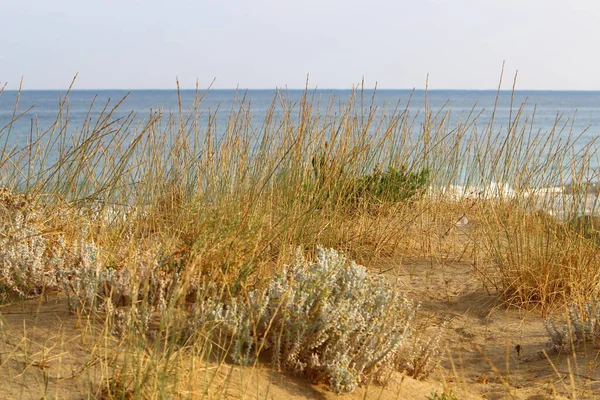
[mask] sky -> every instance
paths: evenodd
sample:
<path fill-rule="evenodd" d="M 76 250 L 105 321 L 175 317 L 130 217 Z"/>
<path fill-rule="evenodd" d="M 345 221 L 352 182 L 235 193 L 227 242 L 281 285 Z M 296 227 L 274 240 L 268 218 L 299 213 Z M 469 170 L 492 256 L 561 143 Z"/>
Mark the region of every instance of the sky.
<path fill-rule="evenodd" d="M 594 0 L 271 0 L 0 0 L 0 85 L 17 90 L 21 81 L 24 89 L 65 89 L 77 73 L 74 89 L 176 89 L 176 78 L 182 88 L 206 87 L 212 83 L 212 88 L 305 88 L 307 80 L 310 88 L 351 88 L 363 82 L 366 87 L 413 89 L 427 86 L 431 89 L 493 89 L 498 86 L 501 70 L 504 62 L 503 88 L 510 89 L 518 70 L 516 89 L 555 90 L 600 90 L 600 1 Z"/>

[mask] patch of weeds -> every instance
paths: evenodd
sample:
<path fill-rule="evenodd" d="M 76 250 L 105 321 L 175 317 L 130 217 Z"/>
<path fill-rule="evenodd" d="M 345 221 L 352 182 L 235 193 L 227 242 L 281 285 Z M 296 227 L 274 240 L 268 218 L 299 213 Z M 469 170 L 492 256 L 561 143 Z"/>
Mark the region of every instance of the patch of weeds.
<path fill-rule="evenodd" d="M 97 398 L 101 400 L 127 400 L 135 398 L 135 392 L 129 387 L 132 386 L 131 379 L 127 383 L 125 378 L 118 372 L 115 376 L 108 379 L 100 389 L 99 393 Z"/>
<path fill-rule="evenodd" d="M 10 299 L 10 287 L 8 287 L 0 282 L 0 305 L 6 304 L 9 303 Z"/>
<path fill-rule="evenodd" d="M 598 246 L 600 243 L 600 217 L 596 216 L 588 215 L 582 215 L 572 219 L 567 222 L 567 226 L 572 229 L 583 237 L 591 241 Z"/>

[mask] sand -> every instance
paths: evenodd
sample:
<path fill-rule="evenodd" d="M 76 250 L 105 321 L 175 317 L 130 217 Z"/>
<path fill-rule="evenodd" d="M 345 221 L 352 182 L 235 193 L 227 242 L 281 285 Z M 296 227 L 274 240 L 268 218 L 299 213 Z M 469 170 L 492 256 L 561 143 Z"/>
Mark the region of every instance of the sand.
<path fill-rule="evenodd" d="M 254 368 L 226 365 L 219 367 L 206 398 L 249 399 L 423 399 L 452 390 L 458 399 L 505 399 L 600 398 L 599 350 L 590 345 L 577 348 L 576 352 L 552 353 L 547 359 L 542 353 L 548 339 L 543 324 L 544 318 L 539 311 L 503 307 L 497 294 L 484 288 L 471 262 L 463 260 L 434 260 L 416 257 L 389 261 L 383 270 L 409 297 L 421 303 L 418 325 L 426 327 L 421 333 L 424 337 L 438 334 L 438 325 L 447 322 L 442 334 L 440 365 L 426 380 L 419 381 L 398 373 L 386 388 L 375 385 L 360 388 L 353 393 L 339 396 L 329 391 L 325 385 L 313 385 L 304 379 L 273 370 L 261 364 Z M 110 356 L 115 354 L 116 341 L 99 346 L 90 327 L 98 323 L 68 313 L 65 299 L 56 296 L 46 299 L 16 301 L 0 306 L 0 373 L 3 378 L 0 383 L 1 398 L 10 399 L 38 399 L 42 398 L 75 399 L 88 398 L 90 392 L 100 398 L 101 377 L 106 375 L 105 366 L 111 364 Z M 181 389 L 181 397 L 199 398 L 203 390 L 196 388 L 192 391 Z"/>

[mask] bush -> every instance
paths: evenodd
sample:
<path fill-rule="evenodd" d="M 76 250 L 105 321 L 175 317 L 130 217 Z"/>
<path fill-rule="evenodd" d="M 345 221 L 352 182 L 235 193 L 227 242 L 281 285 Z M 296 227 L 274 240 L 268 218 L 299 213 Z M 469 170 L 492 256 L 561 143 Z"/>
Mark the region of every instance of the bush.
<path fill-rule="evenodd" d="M 68 250 L 61 236 L 50 238 L 46 237 L 38 221 L 41 217 L 30 199 L 26 195 L 16 194 L 5 188 L 0 188 L 0 295 L 5 298 L 13 292 L 24 298 L 33 298 L 45 291 L 59 288 L 58 272 L 64 268 L 69 261 L 67 255 Z"/>
<path fill-rule="evenodd" d="M 390 167 L 384 172 L 377 167 L 372 174 L 362 177 L 357 181 L 356 186 L 355 196 L 357 200 L 376 201 L 387 203 L 395 203 L 413 198 L 415 196 L 423 193 L 429 184 L 429 170 L 424 168 L 417 171 L 408 171 L 407 165 L 403 165 L 398 169 L 394 167 Z"/>
<path fill-rule="evenodd" d="M 199 295 L 188 312 L 179 313 L 175 324 L 182 328 L 173 330 L 180 343 L 190 343 L 207 332 L 223 333 L 230 339 L 229 355 L 236 364 L 250 364 L 264 350 L 270 350 L 274 365 L 317 382 L 326 382 L 335 393 L 352 392 L 358 385 L 372 380 L 379 383 L 386 383 L 392 371 L 399 370 L 417 378 L 427 376 L 437 363 L 433 358 L 437 355 L 437 340 L 427 342 L 425 346 L 418 340 L 413 347 L 407 341 L 417 307 L 400 294 L 381 276 L 369 274 L 367 270 L 334 251 L 318 247 L 316 261 L 310 262 L 298 251 L 293 262 L 272 278 L 264 290 L 255 290 L 229 298 L 216 285 L 191 282 L 185 288 Z M 117 271 L 92 265 L 82 265 L 78 274 L 74 272 L 70 279 L 71 285 L 65 288 L 73 307 L 104 310 L 111 316 L 113 333 L 122 335 L 132 327 L 145 334 L 153 336 L 149 328 L 153 314 L 168 315 L 165 311 L 183 288 L 178 273 L 169 272 L 151 258 L 142 263 L 145 267 L 132 274 L 125 270 Z"/>
<path fill-rule="evenodd" d="M 409 374 L 425 376 L 435 363 L 429 358 L 437 354 L 430 344 L 416 352 L 404 349 L 416 310 L 415 305 L 393 289 L 392 285 L 381 276 L 369 274 L 365 268 L 347 260 L 338 252 L 318 247 L 316 262 L 307 261 L 298 250 L 293 262 L 273 278 L 264 290 L 255 290 L 226 299 L 224 292 L 213 284 L 198 286 L 200 282 L 190 283 L 185 290 L 195 290 L 199 295 L 188 313 L 179 314 L 176 325 L 182 328 L 172 332 L 181 334 L 177 339 L 184 343 L 193 342 L 197 337 L 211 331 L 225 333 L 231 340 L 230 357 L 236 364 L 251 364 L 263 350 L 270 350 L 274 365 L 310 379 L 314 382 L 326 382 L 335 393 L 351 392 L 359 385 L 371 380 L 384 384 L 393 370 L 407 370 Z M 167 273 L 161 265 L 147 261 L 145 268 L 133 273 L 135 277 L 126 271 L 114 271 L 109 268 L 98 268 L 97 264 L 81 266 L 79 274 L 72 275 L 66 291 L 74 307 L 105 310 L 111 317 L 114 334 L 122 335 L 134 326 L 145 334 L 153 334 L 149 329 L 151 315 L 158 313 L 164 316 L 169 304 L 174 305 L 174 296 L 182 289 L 178 273 Z M 410 370 L 413 364 L 417 365 L 418 372 Z M 118 307 L 124 298 L 126 308 Z M 130 282 L 146 282 L 138 286 Z M 144 307 L 134 306 L 141 301 Z"/>
<path fill-rule="evenodd" d="M 397 364 L 397 355 L 408 334 L 416 309 L 412 302 L 397 294 L 382 277 L 368 274 L 365 268 L 347 260 L 343 255 L 319 247 L 316 262 L 309 262 L 298 252 L 295 260 L 273 279 L 264 292 L 251 291 L 246 300 L 234 299 L 229 306 L 218 305 L 213 302 L 206 302 L 196 310 L 196 315 L 206 321 L 206 315 L 214 315 L 216 320 L 225 321 L 233 338 L 233 360 L 239 363 L 251 363 L 261 348 L 268 348 L 272 351 L 274 363 L 285 369 L 310 378 L 315 382 L 327 382 L 335 393 L 351 392 L 360 384 L 373 378 L 382 384 Z"/>
<path fill-rule="evenodd" d="M 596 346 L 600 346 L 600 300 L 594 298 L 580 308 L 577 304 L 572 303 L 568 305 L 567 316 L 567 320 L 560 325 L 551 319 L 545 319 L 545 326 L 549 337 L 548 346 L 552 351 L 559 351 L 569 344 L 591 343 Z"/>
<path fill-rule="evenodd" d="M 334 200 L 336 205 L 343 205 L 356 206 L 360 204 L 392 204 L 406 201 L 423 194 L 430 183 L 430 170 L 426 168 L 411 170 L 404 164 L 399 167 L 389 166 L 385 172 L 377 165 L 371 174 L 358 177 L 350 173 L 345 172 L 343 167 L 330 167 L 325 160 L 325 156 L 317 158 L 313 157 L 312 164 L 314 183 L 306 184 L 304 188 L 312 197 L 317 193 L 317 197 L 320 202 L 327 199 Z"/>

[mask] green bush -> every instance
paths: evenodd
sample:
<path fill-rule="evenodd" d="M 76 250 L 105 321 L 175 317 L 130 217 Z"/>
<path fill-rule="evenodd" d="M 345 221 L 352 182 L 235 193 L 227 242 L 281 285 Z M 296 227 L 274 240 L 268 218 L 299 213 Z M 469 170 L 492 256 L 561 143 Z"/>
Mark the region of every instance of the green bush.
<path fill-rule="evenodd" d="M 332 201 L 336 206 L 345 205 L 352 206 L 378 204 L 392 204 L 410 200 L 416 196 L 423 194 L 429 185 L 430 181 L 430 170 L 426 168 L 411 168 L 405 164 L 398 166 L 389 165 L 384 172 L 378 163 L 371 174 L 361 176 L 347 170 L 344 164 L 333 160 L 329 160 L 324 154 L 316 154 L 311 161 L 313 180 L 305 183 L 303 188 L 306 194 L 321 207 L 325 201 Z"/>
<path fill-rule="evenodd" d="M 402 165 L 398 168 L 391 166 L 384 172 L 377 167 L 372 174 L 359 178 L 355 184 L 354 193 L 354 200 L 361 201 L 387 203 L 395 203 L 408 200 L 424 192 L 429 182 L 430 171 L 425 168 L 415 171 L 409 171 L 406 165 Z"/>

